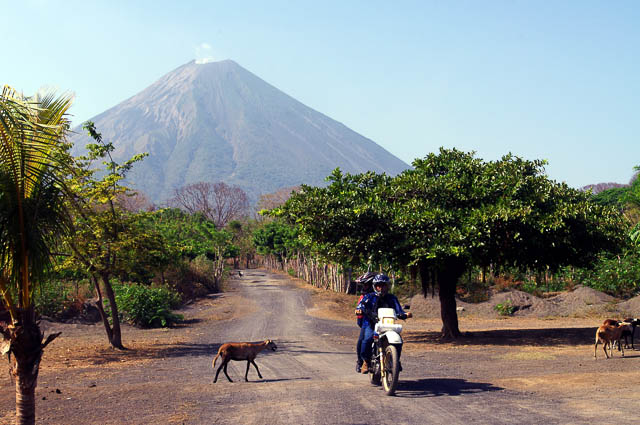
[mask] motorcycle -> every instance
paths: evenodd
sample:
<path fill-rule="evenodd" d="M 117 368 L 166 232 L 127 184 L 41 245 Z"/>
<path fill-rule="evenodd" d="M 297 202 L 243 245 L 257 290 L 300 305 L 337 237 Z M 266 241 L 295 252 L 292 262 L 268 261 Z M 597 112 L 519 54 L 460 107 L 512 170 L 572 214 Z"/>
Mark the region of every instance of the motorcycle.
<path fill-rule="evenodd" d="M 382 384 L 387 396 L 391 396 L 395 394 L 397 386 L 400 369 L 400 357 L 403 341 L 400 335 L 402 331 L 402 324 L 397 323 L 397 317 L 394 309 L 390 308 L 379 308 L 377 320 L 374 330 L 372 357 L 370 364 L 371 369 L 369 373 L 370 377 L 370 382 L 374 385 L 378 385 Z"/>

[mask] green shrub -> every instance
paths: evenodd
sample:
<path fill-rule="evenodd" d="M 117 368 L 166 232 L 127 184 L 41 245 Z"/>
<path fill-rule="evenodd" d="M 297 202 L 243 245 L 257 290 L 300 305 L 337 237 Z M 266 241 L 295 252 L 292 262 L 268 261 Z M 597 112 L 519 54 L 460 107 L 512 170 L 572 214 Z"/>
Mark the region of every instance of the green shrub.
<path fill-rule="evenodd" d="M 82 281 L 76 280 L 72 282 L 56 279 L 42 282 L 36 289 L 35 293 L 34 302 L 35 308 L 38 314 L 58 319 L 70 318 L 82 313 L 83 304 L 86 299 L 92 296 L 92 288 L 87 281 Z"/>
<path fill-rule="evenodd" d="M 528 279 L 524 280 L 520 288 L 523 291 L 539 297 L 543 296 L 546 293 L 558 292 L 572 289 L 574 285 L 574 282 L 568 279 L 561 271 L 556 274 L 551 276 L 546 283 L 540 283 L 532 279 Z"/>
<path fill-rule="evenodd" d="M 581 284 L 617 297 L 627 298 L 636 295 L 640 287 L 640 255 L 633 251 L 629 251 L 625 255 L 617 256 L 602 256 L 599 261 L 591 270 L 585 269 L 576 270 L 576 281 Z"/>
<path fill-rule="evenodd" d="M 123 319 L 135 325 L 143 327 L 167 327 L 183 319 L 183 315 L 175 314 L 171 310 L 180 306 L 180 297 L 176 292 L 164 287 L 150 287 L 139 284 L 117 284 L 116 282 L 113 286 L 119 311 Z"/>
<path fill-rule="evenodd" d="M 288 275 L 292 277 L 296 277 L 296 274 L 294 269 L 293 268 L 289 268 L 287 271 Z"/>
<path fill-rule="evenodd" d="M 65 308 L 70 292 L 70 288 L 62 282 L 57 280 L 47 281 L 40 284 L 36 290 L 34 300 L 35 308 L 38 313 L 45 316 L 54 317 L 61 313 Z"/>
<path fill-rule="evenodd" d="M 183 301 L 198 298 L 210 293 L 219 291 L 219 282 L 215 279 L 214 270 L 215 264 L 203 255 L 189 261 L 182 261 L 168 267 L 161 279 L 156 279 L 155 284 L 163 286 L 165 284 L 180 295 Z"/>
<path fill-rule="evenodd" d="M 494 310 L 497 311 L 499 315 L 504 316 L 510 316 L 514 313 L 516 309 L 515 308 L 511 303 L 512 302 L 508 300 L 503 303 L 496 304 L 494 307 Z"/>

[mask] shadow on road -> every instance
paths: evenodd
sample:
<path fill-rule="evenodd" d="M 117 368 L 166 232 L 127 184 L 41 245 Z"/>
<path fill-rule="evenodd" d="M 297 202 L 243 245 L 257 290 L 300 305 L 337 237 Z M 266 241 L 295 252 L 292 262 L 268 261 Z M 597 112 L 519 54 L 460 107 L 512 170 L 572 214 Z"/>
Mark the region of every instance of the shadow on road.
<path fill-rule="evenodd" d="M 317 354 L 340 355 L 354 355 L 355 357 L 355 351 L 344 352 L 332 351 L 326 352 L 328 351 L 306 350 L 301 349 L 299 350 L 284 349 L 282 350 L 278 350 L 284 353 L 292 353 L 293 355 L 308 354 Z"/>
<path fill-rule="evenodd" d="M 451 396 L 503 390 L 503 388 L 487 383 L 470 382 L 463 379 L 445 379 L 426 378 L 412 381 L 407 381 L 401 380 L 398 385 L 396 396 L 401 397 L 415 398 L 424 397 Z"/>
<path fill-rule="evenodd" d="M 597 326 L 585 328 L 558 328 L 536 329 L 506 329 L 471 332 L 467 332 L 461 337 L 453 341 L 448 341 L 440 339 L 440 332 L 414 332 L 410 331 L 405 333 L 405 343 L 448 343 L 454 345 L 486 345 L 509 346 L 548 346 L 593 344 L 595 333 Z"/>
<path fill-rule="evenodd" d="M 95 365 L 115 362 L 132 361 L 143 359 L 151 359 L 172 358 L 187 357 L 208 356 L 213 358 L 222 344 L 202 344 L 191 343 L 187 344 L 163 345 L 157 345 L 141 348 L 129 348 L 123 351 L 115 350 L 108 348 L 100 349 L 84 357 L 83 359 Z"/>
<path fill-rule="evenodd" d="M 151 359 L 208 356 L 212 359 L 217 353 L 222 343 L 203 344 L 195 343 L 179 343 L 181 344 L 158 345 L 142 348 L 132 348 L 122 351 L 116 351 L 109 348 L 100 349 L 83 358 L 93 364 L 104 364 L 114 362 L 119 362 L 128 360 Z M 337 352 L 327 352 L 307 350 L 302 349 L 292 343 L 283 344 L 278 341 L 275 342 L 279 345 L 277 351 L 265 350 L 261 351 L 258 358 L 274 355 L 295 355 L 304 353 L 321 354 L 346 354 Z"/>
<path fill-rule="evenodd" d="M 202 319 L 194 318 L 190 318 L 192 319 L 184 319 L 179 322 L 173 326 L 171 327 L 175 328 L 188 327 L 188 325 L 192 325 L 195 324 L 202 322 Z"/>
<path fill-rule="evenodd" d="M 296 378 L 287 378 L 267 379 L 263 379 L 258 381 L 254 381 L 252 382 L 259 383 L 268 383 L 286 381 L 305 380 L 309 380 L 312 378 L 308 377 L 300 377 Z"/>
<path fill-rule="evenodd" d="M 278 345 L 278 352 L 285 353 L 293 355 L 308 354 L 336 354 L 340 355 L 349 354 L 354 354 L 354 352 L 334 351 L 328 351 L 312 350 L 306 349 L 305 345 L 303 345 L 301 341 L 297 341 L 281 340 L 276 339 L 275 341 Z"/>

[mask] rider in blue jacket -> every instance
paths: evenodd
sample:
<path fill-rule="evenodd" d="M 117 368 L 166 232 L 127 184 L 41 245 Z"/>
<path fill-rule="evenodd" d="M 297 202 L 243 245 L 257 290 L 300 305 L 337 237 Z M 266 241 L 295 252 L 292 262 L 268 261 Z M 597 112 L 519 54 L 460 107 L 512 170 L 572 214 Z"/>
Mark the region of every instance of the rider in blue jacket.
<path fill-rule="evenodd" d="M 373 281 L 373 292 L 365 295 L 358 304 L 356 308 L 356 315 L 363 315 L 363 322 L 362 327 L 364 335 L 359 350 L 361 359 L 366 359 L 361 369 L 362 373 L 368 373 L 370 364 L 368 360 L 372 356 L 371 350 L 374 334 L 374 329 L 377 318 L 377 314 L 378 308 L 394 308 L 396 315 L 399 319 L 405 319 L 413 316 L 411 313 L 405 313 L 396 297 L 392 294 L 388 294 L 389 284 L 389 278 L 384 274 L 377 274 Z"/>

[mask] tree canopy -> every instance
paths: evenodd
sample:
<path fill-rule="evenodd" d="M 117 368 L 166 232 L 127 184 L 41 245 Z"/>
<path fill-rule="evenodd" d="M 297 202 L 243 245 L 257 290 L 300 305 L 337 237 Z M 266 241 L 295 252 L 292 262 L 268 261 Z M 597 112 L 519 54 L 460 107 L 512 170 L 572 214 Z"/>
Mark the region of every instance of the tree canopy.
<path fill-rule="evenodd" d="M 353 266 L 362 266 L 372 261 L 378 264 L 390 264 L 399 262 L 394 257 L 402 253 L 404 235 L 400 234 L 390 210 L 391 205 L 385 192 L 391 181 L 390 177 L 372 172 L 354 175 L 336 170 L 326 179 L 331 183 L 326 187 L 315 187 L 303 185 L 301 190 L 290 198 L 282 207 L 272 210 L 271 214 L 295 224 L 300 230 L 299 236 L 305 246 L 310 247 L 328 260 Z"/>
<path fill-rule="evenodd" d="M 473 154 L 453 149 L 440 149 L 439 153 L 415 160 L 412 168 L 393 178 L 373 173 L 345 176 L 337 169 L 329 178 L 330 184 L 325 188 L 305 187 L 272 213 L 297 225 L 302 239 L 312 243 L 319 252 L 338 262 L 354 264 L 372 260 L 378 264 L 397 267 L 418 266 L 424 291 L 431 285 L 437 286 L 440 297 L 444 336 L 454 337 L 459 334 L 455 305 L 455 289 L 459 277 L 472 266 L 516 267 L 521 269 L 554 270 L 563 265 L 589 265 L 601 250 L 616 250 L 625 239 L 623 218 L 612 209 L 592 202 L 589 195 L 548 179 L 544 172 L 544 161 L 528 161 L 509 154 L 496 161 L 484 161 Z"/>
<path fill-rule="evenodd" d="M 128 249 L 133 246 L 139 246 L 149 242 L 137 239 L 142 235 L 136 232 L 132 215 L 120 207 L 117 202 L 118 197 L 127 194 L 130 190 L 121 183 L 136 162 L 141 161 L 147 154 L 138 154 L 120 164 L 113 160 L 111 154 L 115 148 L 111 142 L 105 142 L 93 123 L 89 121 L 82 126 L 96 143 L 87 144 L 87 154 L 74 158 L 69 154 L 66 160 L 69 164 L 74 164 L 69 173 L 65 173 L 66 183 L 69 188 L 69 208 L 73 213 L 73 234 L 65 240 L 72 256 L 67 260 L 82 266 L 93 282 L 98 296 L 98 306 L 109 341 L 113 347 L 123 349 L 119 317 L 114 293 L 110 279 L 120 271 Z M 107 316 L 103 304 L 103 292 L 106 294 L 111 312 L 111 321 Z M 94 166 L 97 161 L 102 163 L 104 170 Z"/>

